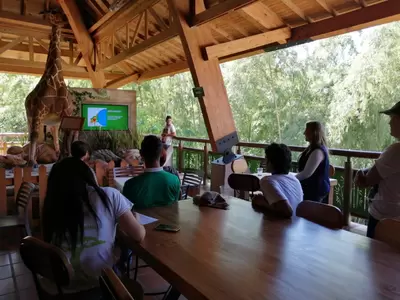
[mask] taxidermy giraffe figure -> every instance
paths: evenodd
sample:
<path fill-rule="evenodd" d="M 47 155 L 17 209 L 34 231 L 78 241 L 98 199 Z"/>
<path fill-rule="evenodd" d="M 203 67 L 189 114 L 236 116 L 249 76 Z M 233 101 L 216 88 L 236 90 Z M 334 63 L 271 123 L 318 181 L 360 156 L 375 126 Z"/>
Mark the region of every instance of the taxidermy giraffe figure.
<path fill-rule="evenodd" d="M 43 12 L 48 14 L 50 23 L 52 24 L 52 30 L 51 37 L 45 69 L 44 73 L 36 87 L 31 92 L 27 97 L 25 101 L 25 106 L 29 127 L 29 140 L 30 144 L 28 165 L 36 164 L 36 151 L 41 125 L 46 125 L 52 128 L 55 151 L 59 154 L 60 150 L 58 133 L 61 120 L 63 116 L 71 116 L 73 108 L 72 104 L 68 96 L 68 91 L 63 77 L 61 53 L 60 47 L 61 31 L 61 26 L 66 23 L 61 13 L 57 10 Z"/>

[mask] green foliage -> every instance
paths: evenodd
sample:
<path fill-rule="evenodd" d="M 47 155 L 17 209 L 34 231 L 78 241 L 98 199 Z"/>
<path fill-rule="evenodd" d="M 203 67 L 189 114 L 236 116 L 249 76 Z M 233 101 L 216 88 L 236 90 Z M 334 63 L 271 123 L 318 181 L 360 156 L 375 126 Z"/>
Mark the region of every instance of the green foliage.
<path fill-rule="evenodd" d="M 76 90 L 75 91 L 72 87 L 68 86 L 68 90 L 70 94 L 72 97 L 72 101 L 74 108 L 73 112 L 72 113 L 73 116 L 80 116 L 81 114 L 81 107 L 82 103 L 86 98 L 95 99 L 95 98 L 92 94 L 92 93 L 86 91 L 80 92 Z"/>
<path fill-rule="evenodd" d="M 83 139 L 91 146 L 92 151 L 108 149 L 117 154 L 124 151 L 128 149 L 139 149 L 140 144 L 142 140 L 142 136 L 140 134 L 128 131 L 108 131 L 94 130 L 96 131 L 84 132 L 82 134 Z"/>

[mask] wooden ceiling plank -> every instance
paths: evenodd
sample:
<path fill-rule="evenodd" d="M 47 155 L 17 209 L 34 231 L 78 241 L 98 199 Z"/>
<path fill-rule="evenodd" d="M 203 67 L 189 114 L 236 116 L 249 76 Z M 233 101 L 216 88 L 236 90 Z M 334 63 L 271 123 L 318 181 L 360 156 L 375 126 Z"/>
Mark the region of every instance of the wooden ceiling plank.
<path fill-rule="evenodd" d="M 144 82 L 150 80 L 159 78 L 176 74 L 182 72 L 187 71 L 188 69 L 188 65 L 186 61 L 181 61 L 176 63 L 167 65 L 154 70 L 152 70 L 141 73 L 138 79 L 138 83 Z"/>
<path fill-rule="evenodd" d="M 395 19 L 400 18 L 400 6 L 397 0 L 388 0 L 377 4 L 373 5 L 345 14 L 341 15 L 315 23 L 305 25 L 292 29 L 292 35 L 289 41 L 296 42 L 311 39 L 317 39 L 319 36 L 327 34 L 334 35 L 337 33 L 349 32 L 354 30 L 358 30 L 364 27 L 386 23 Z"/>
<path fill-rule="evenodd" d="M 242 11 L 252 18 L 264 27 L 268 29 L 273 29 L 284 26 L 285 24 L 283 20 L 272 10 L 261 2 L 256 2 L 254 3 L 249 5 L 243 8 L 242 7 Z"/>
<path fill-rule="evenodd" d="M 206 47 L 206 52 L 209 59 L 225 57 L 233 54 L 242 52 L 261 47 L 270 44 L 274 43 L 280 40 L 286 40 L 290 38 L 291 34 L 290 28 L 286 27 L 255 35 L 225 43 L 220 44 L 212 46 Z"/>
<path fill-rule="evenodd" d="M 0 55 L 6 51 L 11 49 L 15 46 L 19 44 L 27 38 L 24 36 L 23 36 L 16 38 L 16 39 L 0 48 Z"/>
<path fill-rule="evenodd" d="M 166 30 L 168 27 L 164 20 L 157 14 L 155 10 L 152 7 L 148 9 L 148 10 L 153 17 L 161 28 L 164 30 Z"/>
<path fill-rule="evenodd" d="M 291 10 L 301 18 L 308 21 L 308 19 L 307 17 L 301 9 L 291 0 L 279 0 L 283 3 Z"/>
<path fill-rule="evenodd" d="M 104 38 L 109 35 L 117 29 L 121 28 L 127 23 L 139 16 L 143 12 L 161 0 L 135 0 L 137 1 L 128 2 L 126 5 L 116 12 L 95 31 L 92 36 L 98 41 Z"/>
<path fill-rule="evenodd" d="M 78 7 L 74 1 L 64 0 L 57 0 L 59 4 L 62 8 L 64 12 L 68 19 L 70 25 L 78 42 L 79 47 L 82 53 L 82 56 L 85 62 L 90 76 L 92 81 L 93 87 L 98 88 L 104 87 L 106 83 L 103 71 L 95 71 L 92 65 L 92 54 L 94 51 L 95 46 L 93 43 L 92 39 L 87 30 L 80 14 Z"/>
<path fill-rule="evenodd" d="M 173 27 L 169 29 L 158 34 L 122 52 L 110 59 L 98 65 L 98 69 L 104 69 L 110 66 L 126 59 L 130 57 L 146 50 L 154 46 L 172 38 L 176 36 L 177 34 Z"/>
<path fill-rule="evenodd" d="M 94 3 L 90 0 L 86 0 L 86 3 L 89 9 L 89 12 L 95 19 L 100 19 L 102 18 L 104 14 L 102 10 Z M 90 9 L 93 12 L 91 13 L 90 13 Z"/>
<path fill-rule="evenodd" d="M 334 16 L 338 15 L 337 14 L 335 10 L 328 4 L 326 0 L 315 0 L 316 2 L 328 12 Z"/>
<path fill-rule="evenodd" d="M 230 12 L 244 7 L 248 5 L 257 1 L 258 0 L 231 0 L 222 2 L 200 13 L 193 16 L 192 26 L 198 26 L 220 17 Z"/>

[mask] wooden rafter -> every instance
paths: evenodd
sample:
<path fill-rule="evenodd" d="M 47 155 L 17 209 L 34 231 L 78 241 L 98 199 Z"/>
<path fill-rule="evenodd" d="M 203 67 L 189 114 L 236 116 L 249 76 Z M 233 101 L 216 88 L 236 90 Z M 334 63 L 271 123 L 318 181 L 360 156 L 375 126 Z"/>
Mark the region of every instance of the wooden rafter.
<path fill-rule="evenodd" d="M 174 28 L 171 28 L 158 34 L 122 52 L 110 59 L 105 61 L 98 65 L 98 69 L 104 69 L 135 55 L 144 51 L 152 47 L 168 40 L 176 36 L 177 34 Z"/>
<path fill-rule="evenodd" d="M 328 12 L 334 16 L 338 15 L 337 14 L 337 12 L 328 4 L 326 0 L 315 0 L 316 2 Z"/>
<path fill-rule="evenodd" d="M 29 59 L 30 61 L 34 61 L 34 54 L 33 41 L 33 37 L 29 36 L 31 37 L 28 37 L 28 41 L 29 53 Z"/>
<path fill-rule="evenodd" d="M 84 24 L 78 8 L 75 1 L 61 0 L 57 0 L 64 12 L 67 17 L 71 27 L 77 40 L 79 47 L 82 53 L 82 56 L 86 64 L 87 69 L 92 82 L 93 86 L 97 88 L 101 88 L 105 86 L 106 82 L 103 72 L 95 70 L 92 65 L 92 56 L 94 52 L 95 46 Z"/>
<path fill-rule="evenodd" d="M 282 2 L 290 9 L 296 14 L 304 20 L 309 21 L 309 19 L 299 7 L 291 0 L 279 0 Z"/>
<path fill-rule="evenodd" d="M 318 22 L 292 29 L 292 37 L 288 40 L 293 42 L 306 40 L 309 39 L 317 39 L 321 36 L 326 37 L 325 34 L 333 35 L 362 29 L 371 26 L 385 23 L 396 20 L 400 20 L 400 6 L 398 0 L 387 0 L 387 1 L 360 9 L 355 11 Z"/>
<path fill-rule="evenodd" d="M 137 24 L 135 28 L 134 33 L 132 39 L 131 47 L 133 47 L 135 43 L 135 41 L 138 35 L 141 24 L 142 21 L 144 16 L 144 12 L 141 14 L 140 14 Z"/>
<path fill-rule="evenodd" d="M 161 0 L 138 0 L 136 1 L 129 2 L 116 12 L 106 21 L 95 30 L 92 36 L 96 41 L 100 41 L 101 39 L 105 38 L 110 35 L 117 30 L 122 27 L 128 22 L 134 19 L 143 12 Z"/>
<path fill-rule="evenodd" d="M 155 10 L 152 7 L 148 9 L 149 12 L 153 17 L 159 26 L 164 30 L 166 30 L 168 27 L 164 20 L 157 14 Z"/>
<path fill-rule="evenodd" d="M 286 40 L 290 38 L 291 34 L 291 29 L 287 27 L 285 28 L 279 29 L 247 37 L 229 42 L 207 47 L 206 50 L 208 59 L 225 57 L 233 54 L 258 48 L 262 47 L 266 45 L 274 43 L 281 40 Z"/>
<path fill-rule="evenodd" d="M 106 88 L 118 88 L 132 82 L 136 82 L 139 77 L 139 74 L 135 73 L 133 73 L 114 80 L 107 83 Z"/>
<path fill-rule="evenodd" d="M 276 13 L 267 6 L 260 2 L 256 2 L 254 3 L 242 8 L 242 11 L 264 27 L 268 29 L 273 29 L 279 27 L 284 26 L 285 23 L 283 21 Z"/>
<path fill-rule="evenodd" d="M 192 26 L 197 26 L 203 24 L 219 17 L 230 12 L 238 9 L 257 1 L 258 0 L 229 0 L 216 5 L 198 14 L 197 14 L 193 17 Z"/>
<path fill-rule="evenodd" d="M 22 37 L 17 38 L 11 42 L 4 45 L 0 48 L 0 55 L 6 51 L 11 49 L 15 46 L 19 44 L 27 38 L 24 36 L 20 36 Z"/>

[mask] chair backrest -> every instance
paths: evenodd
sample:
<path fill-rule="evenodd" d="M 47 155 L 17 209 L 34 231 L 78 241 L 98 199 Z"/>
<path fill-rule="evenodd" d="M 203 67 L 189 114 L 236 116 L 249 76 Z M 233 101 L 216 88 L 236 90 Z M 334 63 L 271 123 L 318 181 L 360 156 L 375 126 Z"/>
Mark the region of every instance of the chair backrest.
<path fill-rule="evenodd" d="M 59 293 L 62 294 L 61 287 L 69 285 L 73 273 L 73 269 L 66 256 L 62 250 L 57 247 L 40 240 L 31 236 L 23 238 L 20 245 L 20 255 L 25 265 L 33 274 L 37 289 L 40 289 L 38 282 L 37 274 L 47 279 L 56 284 Z"/>
<path fill-rule="evenodd" d="M 400 250 L 400 234 L 399 236 L 400 228 L 400 221 L 395 219 L 383 219 L 378 222 L 378 223 L 375 229 L 374 238 L 381 241 L 386 243 L 393 247 L 394 247 Z"/>
<path fill-rule="evenodd" d="M 235 160 L 234 160 L 231 165 L 231 168 L 233 173 L 250 173 L 249 168 L 247 162 L 244 158 L 240 158 Z"/>
<path fill-rule="evenodd" d="M 257 177 L 251 174 L 244 174 L 232 173 L 228 178 L 228 183 L 230 187 L 234 190 L 238 192 L 237 194 L 235 191 L 235 195 L 238 194 L 239 198 L 243 198 L 244 199 L 249 197 L 246 196 L 246 192 L 251 192 L 253 195 L 253 192 L 261 190 L 260 189 L 260 179 Z"/>
<path fill-rule="evenodd" d="M 335 167 L 333 165 L 329 165 L 329 177 L 333 177 L 335 174 Z"/>
<path fill-rule="evenodd" d="M 100 287 L 102 292 L 102 299 L 107 300 L 134 300 L 133 296 L 129 292 L 121 281 L 111 268 L 107 268 L 102 270 L 102 274 L 99 278 Z"/>
<path fill-rule="evenodd" d="M 204 172 L 195 170 L 187 170 L 184 172 L 184 176 L 182 181 L 182 185 L 194 186 L 195 187 L 200 186 L 203 180 L 204 174 Z"/>
<path fill-rule="evenodd" d="M 296 215 L 323 226 L 333 229 L 341 229 L 343 226 L 343 215 L 340 209 L 335 206 L 317 202 L 305 200 L 300 203 L 297 207 L 296 211 Z"/>
<path fill-rule="evenodd" d="M 121 177 L 132 177 L 137 176 L 143 173 L 144 171 L 144 167 L 143 165 L 139 165 L 137 166 L 117 167 L 115 167 L 109 170 L 109 174 L 108 178 L 109 182 L 109 186 L 114 186 L 114 178 Z"/>
<path fill-rule="evenodd" d="M 17 194 L 16 201 L 17 209 L 21 209 L 26 210 L 26 208 L 30 202 L 32 197 L 32 195 L 36 188 L 35 184 L 28 182 L 23 182 L 20 187 Z"/>

